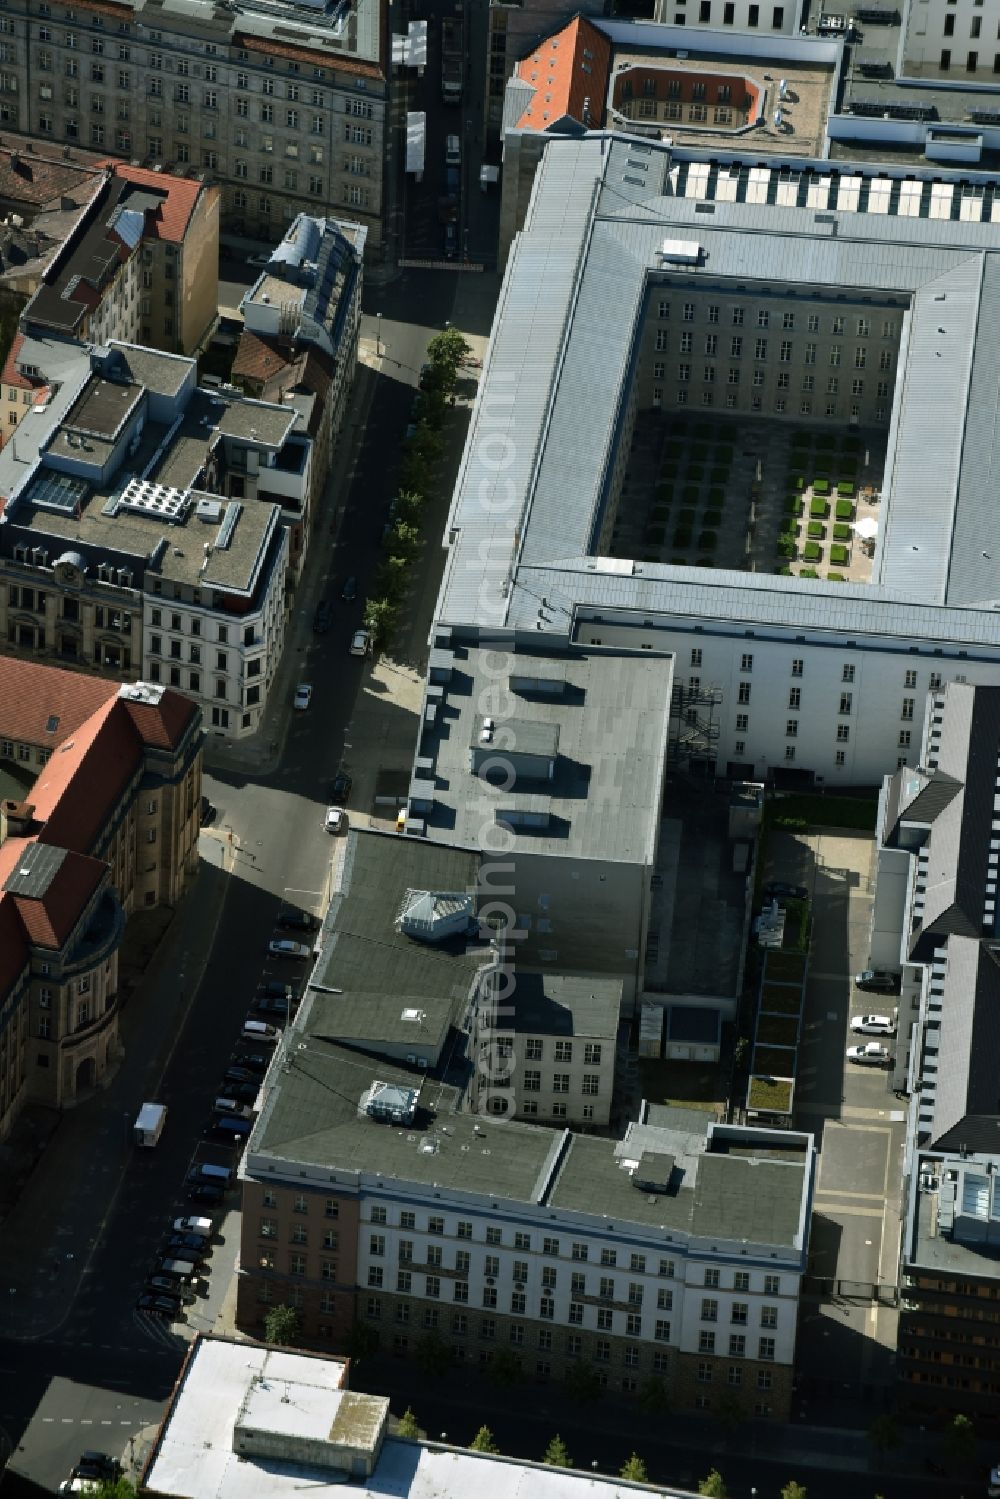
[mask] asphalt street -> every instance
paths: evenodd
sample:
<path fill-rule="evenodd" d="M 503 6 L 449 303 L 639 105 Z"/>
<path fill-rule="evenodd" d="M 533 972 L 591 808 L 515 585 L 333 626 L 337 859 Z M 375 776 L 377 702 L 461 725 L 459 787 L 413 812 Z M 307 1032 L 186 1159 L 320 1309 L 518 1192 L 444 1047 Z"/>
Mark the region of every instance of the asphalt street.
<path fill-rule="evenodd" d="M 184 1174 L 193 1160 L 235 1161 L 231 1150 L 205 1140 L 204 1127 L 259 980 L 280 971 L 265 949 L 283 906 L 319 911 L 329 877 L 330 837 L 321 826 L 331 778 L 339 766 L 365 663 L 348 654 L 349 637 L 360 622 L 369 581 L 380 559 L 380 541 L 428 338 L 455 316 L 456 276 L 418 271 L 366 292 L 362 339 L 380 342 L 381 357 L 364 428 L 346 436 L 354 455 L 341 492 L 331 492 L 312 541 L 312 552 L 293 607 L 307 623 L 320 596 L 333 600 L 334 620 L 328 634 L 314 636 L 309 629 L 289 677 L 311 681 L 315 693 L 308 713 L 291 715 L 279 769 L 259 779 L 227 771 L 206 774 L 205 791 L 217 807 L 216 846 L 228 847 L 234 873 L 213 895 L 217 929 L 200 983 L 179 972 L 172 978 L 185 1023 L 174 1038 L 166 1071 L 150 1092 L 168 1105 L 168 1127 L 156 1149 L 138 1154 L 128 1140 L 129 1112 L 104 1112 L 95 1133 L 95 1175 L 80 1182 L 80 1191 L 99 1196 L 104 1209 L 92 1243 L 37 1244 L 37 1264 L 24 1268 L 37 1330 L 30 1338 L 0 1337 L 0 1459 L 16 1448 L 33 1413 L 57 1376 L 65 1381 L 57 1422 L 70 1430 L 69 1447 L 93 1445 L 73 1423 L 87 1419 L 70 1393 L 77 1385 L 102 1387 L 157 1406 L 168 1397 L 187 1343 L 167 1326 L 135 1310 L 135 1302 L 170 1219 L 193 1209 L 183 1195 Z M 234 1263 L 236 1244 L 220 1238 L 213 1256 Z M 357 597 L 348 602 L 341 597 L 347 577 L 357 578 Z M 73 1289 L 84 1254 L 87 1265 L 75 1297 Z M 0 1285 L 0 1296 L 21 1294 L 21 1287 Z M 249 273 L 229 283 L 236 292 L 251 279 Z"/>

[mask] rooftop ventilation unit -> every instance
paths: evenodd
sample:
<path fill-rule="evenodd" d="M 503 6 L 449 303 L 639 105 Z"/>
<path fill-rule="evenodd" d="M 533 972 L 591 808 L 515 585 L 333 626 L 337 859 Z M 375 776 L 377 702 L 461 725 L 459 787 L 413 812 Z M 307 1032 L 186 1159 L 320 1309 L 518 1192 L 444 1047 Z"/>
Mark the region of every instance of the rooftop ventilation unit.
<path fill-rule="evenodd" d="M 419 1090 L 375 1080 L 362 1099 L 362 1111 L 370 1118 L 378 1122 L 404 1126 L 410 1126 L 415 1119 Z"/>
<path fill-rule="evenodd" d="M 660 259 L 666 262 L 685 264 L 697 264 L 702 258 L 702 248 L 698 242 L 674 239 L 666 239 L 662 241 L 659 252 Z"/>

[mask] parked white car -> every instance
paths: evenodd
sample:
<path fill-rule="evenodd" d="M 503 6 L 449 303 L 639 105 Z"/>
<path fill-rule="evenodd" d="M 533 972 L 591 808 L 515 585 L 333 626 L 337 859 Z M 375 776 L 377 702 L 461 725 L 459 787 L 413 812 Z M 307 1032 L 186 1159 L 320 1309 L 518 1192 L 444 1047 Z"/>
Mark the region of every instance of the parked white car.
<path fill-rule="evenodd" d="M 878 1066 L 884 1066 L 889 1062 L 890 1056 L 888 1048 L 879 1042 L 869 1042 L 852 1046 L 847 1049 L 846 1055 L 848 1060 L 855 1063 Z"/>
<path fill-rule="evenodd" d="M 184 1216 L 173 1221 L 173 1230 L 178 1233 L 188 1233 L 197 1234 L 205 1238 L 210 1238 L 213 1232 L 213 1223 L 211 1219 L 203 1216 Z"/>
<path fill-rule="evenodd" d="M 338 834 L 343 830 L 346 824 L 346 814 L 342 808 L 334 806 L 329 806 L 325 815 L 324 822 L 325 830 L 332 834 Z"/>
<path fill-rule="evenodd" d="M 851 1021 L 851 1030 L 856 1033 L 893 1036 L 896 1032 L 896 1022 L 892 1016 L 881 1014 L 868 1014 L 853 1017 Z"/>
<path fill-rule="evenodd" d="M 304 711 L 308 709 L 310 705 L 313 691 L 312 685 L 308 684 L 300 684 L 296 687 L 293 705 L 294 709 L 298 711 Z"/>
<path fill-rule="evenodd" d="M 309 958 L 311 949 L 304 944 L 283 938 L 279 939 L 270 939 L 268 946 L 268 953 L 274 957 L 304 959 Z"/>

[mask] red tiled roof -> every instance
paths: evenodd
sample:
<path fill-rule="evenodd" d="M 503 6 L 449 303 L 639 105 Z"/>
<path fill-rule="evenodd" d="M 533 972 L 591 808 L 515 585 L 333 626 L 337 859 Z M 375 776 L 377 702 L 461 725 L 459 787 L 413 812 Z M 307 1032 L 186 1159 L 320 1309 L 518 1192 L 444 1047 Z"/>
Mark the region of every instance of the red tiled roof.
<path fill-rule="evenodd" d="M 0 655 L 0 737 L 52 748 L 60 744 L 100 707 L 117 696 L 119 684 L 55 667 Z M 51 718 L 57 720 L 51 732 L 46 728 Z M 19 347 L 20 334 L 13 347 Z M 6 370 L 0 378 L 7 380 Z"/>
<path fill-rule="evenodd" d="M 13 902 L 30 944 L 56 950 L 64 944 L 87 904 L 105 877 L 108 867 L 105 862 L 76 852 L 68 852 L 42 896 L 34 897 L 4 891 L 4 903 Z M 20 857 L 33 839 L 9 839 L 2 847 L 5 853 L 10 843 L 21 846 L 13 851 Z M 5 880 L 17 866 L 17 858 L 4 873 Z"/>
<path fill-rule="evenodd" d="M 131 720 L 143 743 L 157 748 L 168 749 L 176 747 L 181 741 L 197 711 L 196 704 L 179 693 L 168 690 L 162 693 L 159 703 L 144 703 L 126 699 L 121 700 L 121 707 Z"/>
<path fill-rule="evenodd" d="M 27 149 L 27 140 L 23 150 L 0 149 L 0 198 L 8 202 L 29 204 L 40 207 L 77 190 L 83 181 L 95 182 L 94 168 L 64 160 L 56 161 Z"/>
<path fill-rule="evenodd" d="M 20 389 L 32 389 L 40 382 L 31 380 L 19 371 L 16 364 L 16 358 L 24 341 L 24 336 L 18 332 L 14 339 L 0 374 L 0 383 Z"/>
<path fill-rule="evenodd" d="M 299 61 L 312 65 L 322 65 L 338 72 L 380 79 L 384 77 L 383 70 L 377 66 L 351 57 L 334 55 L 322 47 L 310 48 L 278 42 L 270 37 L 261 37 L 240 33 L 234 33 L 233 46 Z"/>
<path fill-rule="evenodd" d="M 182 243 L 203 185 L 199 180 L 189 180 L 169 174 L 131 166 L 121 162 L 109 162 L 116 176 L 130 182 L 165 194 L 162 204 L 147 223 L 152 229 L 154 238 L 174 243 Z"/>
<path fill-rule="evenodd" d="M 38 836 L 40 841 L 83 852 L 89 851 L 139 766 L 139 744 L 129 715 L 119 712 L 116 698 L 98 710 L 55 750 L 31 790 L 36 820 L 42 824 Z"/>
<path fill-rule="evenodd" d="M 544 131 L 557 121 L 568 117 L 596 127 L 601 123 L 611 60 L 611 47 L 608 38 L 585 18 L 578 16 L 559 32 L 543 41 L 528 58 L 517 64 L 517 77 L 535 88 L 533 98 L 517 122 L 518 127 Z M 590 100 L 589 121 L 584 122 L 584 102 Z"/>
<path fill-rule="evenodd" d="M 282 352 L 275 340 L 261 336 L 245 328 L 241 335 L 235 359 L 232 368 L 232 375 L 256 382 L 265 382 L 290 365 L 294 356 Z"/>

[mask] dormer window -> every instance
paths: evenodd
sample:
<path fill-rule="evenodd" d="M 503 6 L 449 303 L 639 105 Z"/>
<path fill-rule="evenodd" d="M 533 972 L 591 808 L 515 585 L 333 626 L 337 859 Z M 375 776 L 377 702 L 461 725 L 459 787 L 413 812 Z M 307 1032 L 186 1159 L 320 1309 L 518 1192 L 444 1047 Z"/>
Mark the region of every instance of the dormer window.
<path fill-rule="evenodd" d="M 14 546 L 13 550 L 14 560 L 20 562 L 28 562 L 28 549 L 26 545 L 20 544 Z"/>

